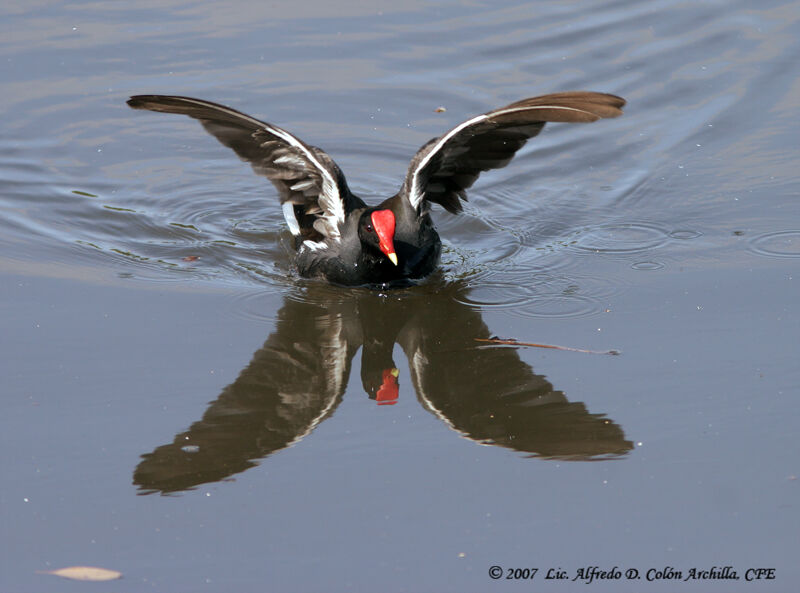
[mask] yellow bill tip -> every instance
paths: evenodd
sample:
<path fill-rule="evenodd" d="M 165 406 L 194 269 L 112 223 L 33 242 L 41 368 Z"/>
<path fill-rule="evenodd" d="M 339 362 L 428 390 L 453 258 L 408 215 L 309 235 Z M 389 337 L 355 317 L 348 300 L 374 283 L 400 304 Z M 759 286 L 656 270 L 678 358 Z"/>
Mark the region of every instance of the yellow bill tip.
<path fill-rule="evenodd" d="M 396 267 L 398 264 L 398 259 L 395 252 L 391 252 L 387 254 L 386 254 L 388 258 Z"/>

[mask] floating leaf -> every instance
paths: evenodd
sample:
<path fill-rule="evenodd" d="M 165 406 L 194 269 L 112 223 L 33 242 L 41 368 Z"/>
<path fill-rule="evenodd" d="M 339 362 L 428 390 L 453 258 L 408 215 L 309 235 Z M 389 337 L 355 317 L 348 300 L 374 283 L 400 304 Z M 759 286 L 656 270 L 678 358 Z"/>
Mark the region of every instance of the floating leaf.
<path fill-rule="evenodd" d="M 72 190 L 72 193 L 78 195 L 82 196 L 95 198 L 99 196 L 87 192 L 79 190 Z"/>
<path fill-rule="evenodd" d="M 187 262 L 193 262 L 199 259 L 199 256 L 187 256 L 183 258 L 182 257 L 182 261 Z"/>
<path fill-rule="evenodd" d="M 446 112 L 446 108 L 443 106 L 438 106 L 433 112 L 440 113 Z"/>
<path fill-rule="evenodd" d="M 105 581 L 118 579 L 122 577 L 122 573 L 117 571 L 102 568 L 85 566 L 73 566 L 50 571 L 37 571 L 42 574 L 49 574 L 74 580 L 89 581 Z"/>

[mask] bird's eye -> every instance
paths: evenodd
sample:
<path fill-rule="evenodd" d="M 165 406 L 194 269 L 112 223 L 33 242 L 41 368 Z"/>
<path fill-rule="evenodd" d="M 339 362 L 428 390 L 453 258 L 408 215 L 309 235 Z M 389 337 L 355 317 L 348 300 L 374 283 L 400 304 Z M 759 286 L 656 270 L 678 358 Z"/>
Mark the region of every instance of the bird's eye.
<path fill-rule="evenodd" d="M 373 227 L 371 224 L 367 223 L 365 227 L 365 230 L 369 232 L 373 232 Z"/>

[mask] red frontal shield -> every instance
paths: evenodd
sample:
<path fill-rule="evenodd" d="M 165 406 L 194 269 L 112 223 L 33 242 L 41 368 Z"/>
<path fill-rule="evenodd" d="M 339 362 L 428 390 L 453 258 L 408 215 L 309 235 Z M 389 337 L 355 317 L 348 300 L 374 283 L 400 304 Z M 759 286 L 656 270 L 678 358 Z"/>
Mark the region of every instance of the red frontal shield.
<path fill-rule="evenodd" d="M 398 262 L 393 243 L 395 228 L 395 217 L 393 211 L 388 210 L 378 210 L 373 212 L 370 217 L 379 239 L 379 248 L 396 266 Z"/>

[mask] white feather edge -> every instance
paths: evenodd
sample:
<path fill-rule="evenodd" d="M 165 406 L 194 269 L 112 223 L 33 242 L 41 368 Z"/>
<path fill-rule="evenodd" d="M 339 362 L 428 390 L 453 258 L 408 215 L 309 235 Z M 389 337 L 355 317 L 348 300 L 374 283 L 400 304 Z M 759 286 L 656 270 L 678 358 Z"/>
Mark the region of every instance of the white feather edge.
<path fill-rule="evenodd" d="M 317 159 L 313 153 L 293 136 L 281 129 L 262 122 L 263 126 L 269 131 L 282 139 L 302 152 L 321 174 L 323 183 L 318 200 L 323 210 L 330 215 L 322 218 L 334 218 L 326 225 L 329 231 L 329 238 L 340 241 L 339 225 L 345 221 L 345 215 L 343 203 L 338 190 L 338 185 L 329 172 Z"/>
<path fill-rule="evenodd" d="M 305 240 L 302 244 L 301 249 L 307 249 L 313 251 L 317 251 L 328 248 L 328 244 L 324 241 L 320 241 L 316 242 L 311 240 Z"/>
<path fill-rule="evenodd" d="M 424 192 L 422 190 L 419 180 L 419 175 L 422 170 L 430 161 L 433 156 L 442 149 L 447 142 L 455 135 L 464 129 L 470 126 L 495 116 L 510 113 L 525 111 L 530 111 L 540 109 L 559 109 L 589 113 L 584 110 L 569 107 L 553 105 L 538 105 L 529 107 L 519 107 L 507 109 L 501 109 L 474 117 L 460 124 L 441 137 L 439 140 L 425 156 L 411 173 L 411 191 L 410 200 L 412 207 L 417 208 L 422 200 Z"/>
<path fill-rule="evenodd" d="M 417 208 L 423 199 L 423 194 L 419 179 L 419 174 L 437 152 L 456 134 L 465 128 L 481 121 L 488 119 L 487 114 L 482 114 L 466 121 L 457 126 L 441 137 L 439 140 L 420 162 L 411 174 L 411 193 L 410 200 L 412 207 Z"/>
<path fill-rule="evenodd" d="M 294 235 L 300 235 L 300 230 L 298 222 L 294 212 L 294 206 L 292 202 L 287 201 L 283 203 L 282 208 L 283 214 L 290 231 Z"/>

